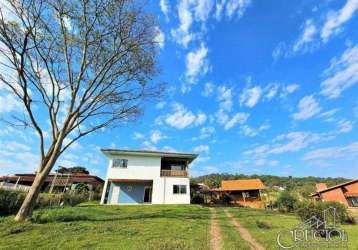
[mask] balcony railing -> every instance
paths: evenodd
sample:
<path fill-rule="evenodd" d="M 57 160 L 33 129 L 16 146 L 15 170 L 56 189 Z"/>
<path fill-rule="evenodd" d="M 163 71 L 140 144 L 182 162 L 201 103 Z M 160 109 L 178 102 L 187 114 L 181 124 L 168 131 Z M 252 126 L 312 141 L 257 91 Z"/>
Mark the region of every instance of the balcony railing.
<path fill-rule="evenodd" d="M 161 176 L 164 177 L 186 177 L 188 176 L 188 172 L 185 170 L 161 170 Z"/>

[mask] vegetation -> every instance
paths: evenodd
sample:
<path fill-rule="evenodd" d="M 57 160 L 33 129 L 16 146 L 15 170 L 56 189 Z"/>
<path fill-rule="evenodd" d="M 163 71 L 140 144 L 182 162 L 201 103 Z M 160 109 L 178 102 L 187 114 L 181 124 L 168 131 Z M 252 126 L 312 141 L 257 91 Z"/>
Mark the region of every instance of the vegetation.
<path fill-rule="evenodd" d="M 62 166 L 59 166 L 59 167 L 55 172 L 63 174 L 74 174 L 78 173 L 85 174 L 89 174 L 89 171 L 84 167 L 80 166 L 76 166 L 67 168 Z"/>
<path fill-rule="evenodd" d="M 133 121 L 142 113 L 144 101 L 159 96 L 162 91 L 162 84 L 152 81 L 158 72 L 156 57 L 158 51 L 156 38 L 158 30 L 154 15 L 149 14 L 141 0 L 108 0 L 104 1 L 90 0 L 67 0 L 63 1 L 45 0 L 3 0 L 0 9 L 0 41 L 1 45 L 0 56 L 7 59 L 2 61 L 2 65 L 6 70 L 0 73 L 0 81 L 5 86 L 2 90 L 11 94 L 23 106 L 5 118 L 9 125 L 32 128 L 38 136 L 39 165 L 32 185 L 15 219 L 21 221 L 31 216 L 42 184 L 63 152 L 83 137 L 107 127 L 116 126 Z"/>
<path fill-rule="evenodd" d="M 293 212 L 298 200 L 293 194 L 288 191 L 283 191 L 279 196 L 276 202 L 276 206 L 278 207 L 280 211 L 287 212 Z"/>
<path fill-rule="evenodd" d="M 90 248 L 113 249 L 181 249 L 208 249 L 209 215 L 209 209 L 193 205 L 179 205 L 125 206 L 103 206 L 87 204 L 74 207 L 69 207 L 49 209 L 35 210 L 32 223 L 24 222 L 13 223 L 13 216 L 0 218 L 0 228 L 1 248 L 32 249 L 36 248 L 47 249 L 73 249 Z"/>
<path fill-rule="evenodd" d="M 337 222 L 340 223 L 346 223 L 355 224 L 355 222 L 354 217 L 353 217 L 348 213 L 347 209 L 343 204 L 336 202 L 317 202 L 305 201 L 307 202 L 302 202 L 298 203 L 296 210 L 297 215 L 301 218 L 302 222 L 307 220 L 313 216 L 315 216 L 322 221 L 324 220 L 323 215 L 324 211 L 329 209 L 331 208 L 335 208 L 335 217 Z M 333 213 L 333 209 L 327 213 L 327 219 L 333 220 L 332 219 Z"/>
<path fill-rule="evenodd" d="M 287 191 L 295 192 L 298 198 L 307 198 L 309 194 L 313 193 L 315 190 L 315 184 L 323 182 L 330 186 L 349 181 L 349 179 L 341 178 L 335 178 L 311 177 L 313 176 L 305 177 L 295 177 L 287 176 L 289 177 L 266 175 L 254 175 L 232 174 L 211 174 L 193 178 L 191 180 L 192 183 L 203 183 L 207 184 L 211 188 L 215 187 L 219 187 L 222 180 L 243 179 L 257 178 L 261 179 L 267 188 L 266 190 L 269 195 L 270 200 L 275 201 L 281 188 L 285 189 Z"/>
<path fill-rule="evenodd" d="M 54 194 L 41 193 L 38 197 L 35 208 L 41 208 L 61 206 L 74 206 L 82 202 L 87 201 L 89 196 L 85 194 L 72 193 Z M 0 189 L 0 215 L 4 215 L 13 214 L 17 212 L 26 196 L 25 192 L 9 190 Z"/>

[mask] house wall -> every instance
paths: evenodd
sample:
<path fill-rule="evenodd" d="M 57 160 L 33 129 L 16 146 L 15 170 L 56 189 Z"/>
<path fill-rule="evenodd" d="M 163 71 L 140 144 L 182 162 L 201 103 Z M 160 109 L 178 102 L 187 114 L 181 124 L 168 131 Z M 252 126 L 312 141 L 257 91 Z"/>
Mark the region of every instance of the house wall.
<path fill-rule="evenodd" d="M 128 159 L 128 164 L 127 168 L 112 168 L 112 156 L 109 160 L 108 170 L 101 201 L 102 205 L 104 202 L 105 191 L 108 184 L 108 179 L 126 179 L 153 180 L 152 189 L 152 204 L 190 204 L 190 191 L 189 178 L 165 177 L 160 177 L 161 163 L 161 157 L 145 156 L 134 156 L 122 154 L 114 159 Z M 187 185 L 187 194 L 173 194 L 173 184 L 183 185 Z M 112 190 L 110 186 L 109 195 L 112 193 Z M 109 196 L 107 202 L 111 200 Z"/>
<path fill-rule="evenodd" d="M 334 189 L 321 193 L 321 197 L 322 201 L 336 201 L 341 203 L 347 206 L 348 206 L 348 203 L 345 197 L 341 188 L 338 188 Z"/>

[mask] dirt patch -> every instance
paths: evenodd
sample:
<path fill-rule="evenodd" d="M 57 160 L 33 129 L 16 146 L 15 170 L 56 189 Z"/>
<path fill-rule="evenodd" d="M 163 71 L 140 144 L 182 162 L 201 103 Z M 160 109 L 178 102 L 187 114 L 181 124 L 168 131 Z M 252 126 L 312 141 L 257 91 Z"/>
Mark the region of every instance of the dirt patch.
<path fill-rule="evenodd" d="M 211 214 L 211 222 L 210 237 L 211 235 L 210 244 L 210 249 L 214 250 L 218 250 L 221 249 L 221 233 L 216 216 L 216 211 L 214 208 L 210 208 Z"/>
<path fill-rule="evenodd" d="M 265 248 L 252 237 L 248 230 L 241 225 L 226 209 L 224 211 L 226 216 L 230 219 L 230 221 L 235 227 L 238 231 L 243 239 L 247 242 L 252 250 L 265 250 Z"/>

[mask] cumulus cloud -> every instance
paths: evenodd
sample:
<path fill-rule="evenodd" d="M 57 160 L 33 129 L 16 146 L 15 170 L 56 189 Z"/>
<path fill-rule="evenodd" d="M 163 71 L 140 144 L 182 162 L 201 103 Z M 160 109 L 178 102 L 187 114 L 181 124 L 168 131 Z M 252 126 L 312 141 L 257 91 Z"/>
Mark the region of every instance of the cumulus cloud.
<path fill-rule="evenodd" d="M 358 142 L 354 142 L 345 146 L 337 147 L 330 147 L 313 150 L 309 152 L 306 153 L 303 157 L 303 159 L 307 161 L 310 160 L 331 159 L 343 158 L 346 159 L 353 157 L 357 157 L 358 151 Z"/>
<path fill-rule="evenodd" d="M 214 84 L 210 82 L 206 82 L 208 83 L 205 83 L 204 88 L 202 92 L 202 95 L 206 97 L 212 96 L 214 92 L 215 88 Z"/>
<path fill-rule="evenodd" d="M 6 94 L 8 95 L 0 96 L 0 114 L 2 113 L 15 112 L 22 108 L 22 105 L 16 97 L 12 94 Z"/>
<path fill-rule="evenodd" d="M 298 106 L 298 110 L 297 112 L 293 114 L 293 119 L 298 120 L 306 120 L 314 116 L 320 112 L 321 108 L 319 104 L 311 94 L 310 96 L 306 96 L 302 98 L 299 102 Z"/>
<path fill-rule="evenodd" d="M 302 34 L 301 35 L 298 39 L 293 46 L 293 51 L 296 52 L 303 48 L 306 43 L 309 43 L 313 41 L 314 40 L 314 36 L 317 32 L 317 29 L 312 20 L 313 19 L 307 19 L 305 23 Z"/>
<path fill-rule="evenodd" d="M 232 117 L 227 120 L 226 121 L 224 125 L 224 129 L 227 130 L 231 129 L 233 127 L 238 124 L 242 124 L 246 122 L 249 117 L 249 114 L 240 112 L 237 113 L 232 116 L 234 117 Z"/>
<path fill-rule="evenodd" d="M 176 103 L 174 105 L 173 103 L 173 108 L 171 114 L 170 114 L 165 117 L 165 123 L 170 126 L 179 129 L 183 129 L 189 126 L 193 125 L 198 126 L 204 124 L 206 120 L 206 116 L 204 113 L 200 112 L 196 115 L 192 112 L 191 111 L 186 109 L 182 104 Z"/>
<path fill-rule="evenodd" d="M 162 12 L 166 18 L 167 22 L 169 19 L 169 6 L 167 0 L 160 0 L 160 4 L 159 2 L 160 8 Z"/>
<path fill-rule="evenodd" d="M 207 47 L 202 43 L 201 42 L 201 46 L 197 49 L 188 53 L 186 57 L 186 78 L 189 83 L 183 86 L 183 92 L 190 90 L 190 85 L 195 84 L 199 76 L 205 75 L 208 71 L 209 69 L 209 65 L 207 57 L 208 51 Z"/>
<path fill-rule="evenodd" d="M 332 35 L 337 33 L 342 30 L 342 25 L 350 20 L 358 8 L 358 1 L 356 0 L 347 0 L 346 4 L 339 10 L 335 11 L 332 11 L 328 13 L 326 20 L 321 31 L 321 37 L 325 43 L 326 42 L 327 42 L 330 37 Z"/>
<path fill-rule="evenodd" d="M 260 99 L 262 94 L 262 90 L 260 86 L 255 86 L 251 88 L 245 88 L 242 92 L 239 99 L 241 107 L 243 105 L 244 105 L 250 108 L 252 108 L 258 103 Z"/>
<path fill-rule="evenodd" d="M 154 144 L 158 143 L 161 140 L 167 137 L 163 135 L 162 134 L 159 130 L 153 130 L 151 133 L 150 137 L 150 141 Z"/>
<path fill-rule="evenodd" d="M 352 131 L 353 127 L 353 122 L 348 120 L 342 119 L 343 120 L 339 120 L 337 124 L 338 128 L 338 132 L 341 133 L 348 133 Z"/>
<path fill-rule="evenodd" d="M 332 58 L 329 68 L 326 69 L 323 74 L 325 78 L 321 83 L 321 94 L 325 96 L 330 99 L 332 99 L 340 97 L 342 92 L 355 85 L 358 83 L 358 45 L 349 48 L 342 54 L 340 58 Z"/>
<path fill-rule="evenodd" d="M 210 147 L 207 145 L 201 145 L 194 147 L 193 150 L 195 153 L 209 153 L 209 151 Z"/>
<path fill-rule="evenodd" d="M 200 129 L 200 133 L 199 137 L 200 139 L 204 139 L 209 137 L 215 132 L 215 128 L 211 126 L 207 127 L 204 127 Z"/>
<path fill-rule="evenodd" d="M 158 45 L 161 48 L 163 48 L 165 43 L 165 36 L 164 34 L 159 27 L 156 27 L 156 35 L 154 39 L 154 40 Z"/>
<path fill-rule="evenodd" d="M 229 20 L 235 17 L 240 18 L 241 18 L 251 3 L 251 0 L 217 0 L 216 5 L 215 18 L 220 21 L 223 15 L 224 14 Z"/>
<path fill-rule="evenodd" d="M 256 136 L 261 132 L 270 128 L 270 125 L 268 124 L 264 124 L 257 128 L 253 128 L 247 125 L 243 125 L 241 128 L 242 133 L 246 136 L 252 137 Z"/>
<path fill-rule="evenodd" d="M 233 92 L 232 88 L 228 88 L 227 86 L 219 86 L 217 89 L 217 99 L 219 103 L 219 107 L 222 109 L 227 111 L 231 111 L 232 110 L 233 102 L 232 100 L 233 96 Z"/>

